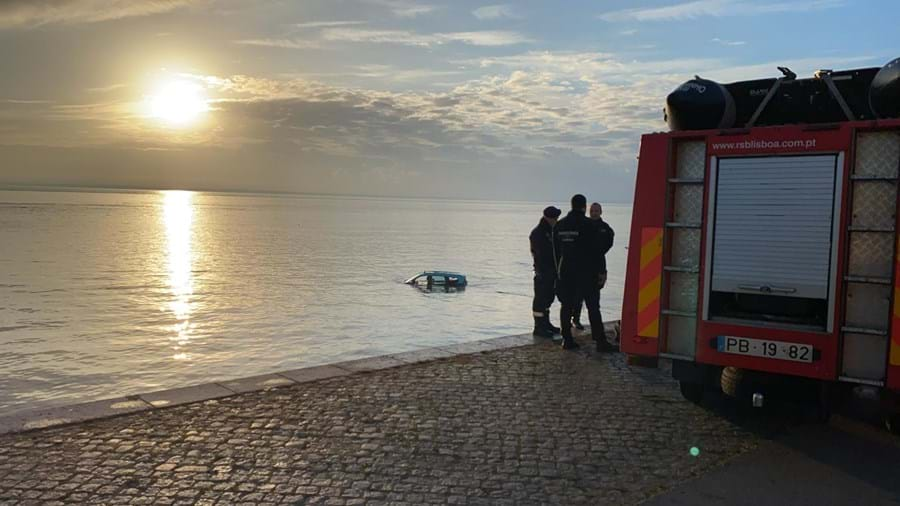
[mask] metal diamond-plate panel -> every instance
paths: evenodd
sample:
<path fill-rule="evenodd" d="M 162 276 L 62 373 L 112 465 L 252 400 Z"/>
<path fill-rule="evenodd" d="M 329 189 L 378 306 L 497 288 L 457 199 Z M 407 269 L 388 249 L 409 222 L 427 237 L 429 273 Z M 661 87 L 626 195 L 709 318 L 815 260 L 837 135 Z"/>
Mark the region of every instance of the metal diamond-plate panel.
<path fill-rule="evenodd" d="M 848 274 L 855 276 L 882 277 L 889 278 L 892 273 L 892 263 L 894 252 L 893 247 L 894 237 L 893 233 L 861 232 L 850 232 L 850 249 Z"/>
<path fill-rule="evenodd" d="M 698 274 L 671 272 L 668 277 L 669 281 L 669 298 L 668 308 L 673 310 L 689 312 L 696 312 L 698 304 Z"/>
<path fill-rule="evenodd" d="M 700 223 L 702 219 L 703 195 L 703 186 L 698 184 L 680 184 L 675 187 L 674 221 L 681 223 Z"/>
<path fill-rule="evenodd" d="M 683 142 L 678 145 L 676 177 L 686 179 L 704 179 L 705 171 L 705 152 L 706 145 L 704 141 L 694 142 Z"/>
<path fill-rule="evenodd" d="M 861 334 L 845 334 L 843 338 L 843 348 L 842 375 L 854 378 L 875 380 L 879 381 L 884 379 L 885 375 L 887 345 L 887 337 Z"/>
<path fill-rule="evenodd" d="M 890 319 L 890 299 L 892 286 L 883 285 L 856 283 L 848 283 L 847 287 L 846 310 L 846 325 L 850 326 L 882 330 L 887 330 Z"/>
<path fill-rule="evenodd" d="M 852 219 L 852 224 L 857 227 L 878 228 L 893 228 L 895 222 L 897 187 L 896 182 L 886 181 L 856 181 L 853 186 Z"/>
<path fill-rule="evenodd" d="M 897 177 L 900 164 L 900 134 L 893 132 L 874 132 L 861 134 L 857 137 L 855 174 L 868 176 L 891 177 Z"/>
<path fill-rule="evenodd" d="M 700 238 L 701 232 L 699 229 L 673 229 L 671 233 L 672 241 L 672 250 L 670 260 L 670 265 L 681 267 L 699 267 Z"/>
<path fill-rule="evenodd" d="M 696 340 L 696 319 L 692 318 L 672 316 L 666 316 L 666 352 L 691 357 L 695 356 Z"/>

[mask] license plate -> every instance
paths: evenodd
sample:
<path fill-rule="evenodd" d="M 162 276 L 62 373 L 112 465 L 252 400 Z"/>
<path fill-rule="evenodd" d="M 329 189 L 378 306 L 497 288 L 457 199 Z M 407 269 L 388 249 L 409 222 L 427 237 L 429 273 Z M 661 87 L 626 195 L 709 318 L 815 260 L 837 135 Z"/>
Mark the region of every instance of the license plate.
<path fill-rule="evenodd" d="M 809 345 L 740 337 L 726 336 L 719 336 L 717 346 L 718 352 L 734 354 L 809 363 L 813 362 L 813 347 Z"/>

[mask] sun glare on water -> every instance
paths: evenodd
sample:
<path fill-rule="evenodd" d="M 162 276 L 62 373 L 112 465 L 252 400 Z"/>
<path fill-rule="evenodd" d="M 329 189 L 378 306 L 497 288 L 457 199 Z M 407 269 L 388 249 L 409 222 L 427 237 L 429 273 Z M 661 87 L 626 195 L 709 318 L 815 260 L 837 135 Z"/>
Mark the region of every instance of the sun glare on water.
<path fill-rule="evenodd" d="M 146 115 L 169 126 L 176 127 L 187 127 L 197 122 L 209 109 L 208 100 L 201 85 L 187 80 L 179 79 L 173 79 L 163 83 L 150 95 L 145 98 L 145 111 Z"/>
<path fill-rule="evenodd" d="M 173 358 L 177 360 L 187 360 L 191 355 L 186 351 L 191 340 L 192 328 L 191 317 L 195 305 L 193 271 L 194 267 L 193 240 L 193 193 L 182 191 L 163 191 L 163 222 L 167 246 L 167 258 L 171 298 L 167 308 L 174 320 L 173 334 L 170 338 L 176 352 Z"/>

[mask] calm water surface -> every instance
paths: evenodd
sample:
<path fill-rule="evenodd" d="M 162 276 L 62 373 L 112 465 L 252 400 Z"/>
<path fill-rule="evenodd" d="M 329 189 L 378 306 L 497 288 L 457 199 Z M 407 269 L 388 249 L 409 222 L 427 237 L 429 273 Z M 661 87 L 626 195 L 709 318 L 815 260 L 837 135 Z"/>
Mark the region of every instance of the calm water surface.
<path fill-rule="evenodd" d="M 0 414 L 109 397 L 530 331 L 531 262 L 527 237 L 546 203 L 500 203 L 359 198 L 227 195 L 183 192 L 139 193 L 95 193 L 0 191 Z M 605 318 L 619 318 L 630 207 L 606 205 L 604 216 L 617 232 L 615 247 L 608 257 L 610 281 L 602 296 Z M 469 289 L 460 293 L 424 293 L 401 282 L 426 269 L 458 270 L 469 275 Z"/>

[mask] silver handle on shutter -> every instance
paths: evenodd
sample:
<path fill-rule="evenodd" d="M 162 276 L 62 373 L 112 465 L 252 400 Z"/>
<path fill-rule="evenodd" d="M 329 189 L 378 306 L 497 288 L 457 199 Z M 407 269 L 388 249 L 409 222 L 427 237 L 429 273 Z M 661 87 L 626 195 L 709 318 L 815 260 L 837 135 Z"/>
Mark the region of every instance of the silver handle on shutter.
<path fill-rule="evenodd" d="M 791 294 L 797 291 L 795 288 L 785 287 L 779 287 L 763 285 L 738 285 L 738 288 L 742 290 L 752 291 L 756 291 L 767 294 L 772 293 L 776 293 Z"/>

